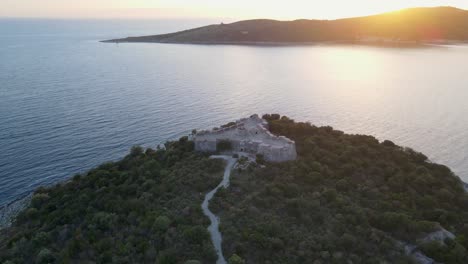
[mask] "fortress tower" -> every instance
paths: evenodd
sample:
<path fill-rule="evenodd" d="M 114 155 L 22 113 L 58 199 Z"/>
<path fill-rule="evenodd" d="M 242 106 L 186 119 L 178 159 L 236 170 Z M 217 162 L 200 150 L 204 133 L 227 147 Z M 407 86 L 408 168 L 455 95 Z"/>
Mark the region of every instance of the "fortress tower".
<path fill-rule="evenodd" d="M 293 160 L 297 158 L 295 142 L 283 136 L 274 136 L 268 129 L 268 122 L 257 115 L 252 115 L 251 117 L 238 120 L 233 125 L 223 128 L 206 131 L 201 131 L 194 136 L 195 150 L 205 152 L 216 152 L 220 141 L 226 141 L 231 142 L 232 152 L 244 152 L 252 154 L 260 154 L 264 156 L 265 160 L 273 162 L 279 162 Z"/>

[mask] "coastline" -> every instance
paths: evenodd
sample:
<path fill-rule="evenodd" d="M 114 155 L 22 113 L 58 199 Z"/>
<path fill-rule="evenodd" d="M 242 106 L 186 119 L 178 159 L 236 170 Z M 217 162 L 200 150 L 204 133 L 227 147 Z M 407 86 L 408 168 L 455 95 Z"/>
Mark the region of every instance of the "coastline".
<path fill-rule="evenodd" d="M 104 43 L 113 43 L 117 44 L 124 43 L 131 43 L 174 44 L 197 45 L 228 45 L 251 46 L 279 47 L 310 46 L 333 45 L 351 45 L 366 46 L 385 47 L 408 48 L 418 48 L 427 47 L 425 48 L 436 47 L 446 45 L 464 45 L 468 44 L 468 41 L 454 40 L 426 41 L 416 42 L 418 41 L 400 41 L 386 40 L 378 41 L 356 40 L 328 41 L 300 42 L 286 42 L 264 41 L 215 41 L 217 40 L 209 41 L 185 41 L 143 40 L 135 40 L 137 39 L 146 37 L 129 37 L 131 38 L 104 40 L 98 42 Z"/>
<path fill-rule="evenodd" d="M 370 258 L 389 260 L 429 259 L 441 260 L 437 255 L 424 252 L 424 245 L 435 240 L 453 239 L 465 230 L 452 228 L 466 222 L 462 217 L 438 221 L 430 216 L 434 207 L 452 214 L 465 211 L 463 200 L 468 197 L 460 188 L 461 181 L 444 165 L 433 163 L 422 153 L 371 136 L 348 134 L 330 127 L 316 127 L 309 123 L 298 122 L 278 114 L 265 114 L 264 119 L 269 121 L 267 130 L 279 137 L 294 138 L 305 150 L 297 161 L 276 165 L 251 152 L 249 156 L 258 161 L 258 166 L 246 167 L 245 158 L 240 159 L 239 173 L 231 175 L 233 167 L 243 154 L 232 146 L 218 149 L 223 155 L 211 155 L 211 159 L 221 158 L 228 160 L 221 183 L 212 189 L 219 180 L 222 163 L 208 163 L 208 154 L 195 149 L 197 131 L 174 142 L 166 144 L 166 150 L 145 150 L 141 147 L 133 147 L 127 158 L 117 164 L 102 165 L 82 178 L 75 178 L 72 185 L 36 192 L 27 208 L 28 200 L 17 202 L 16 211 L 24 210 L 10 228 L 1 230 L 0 262 L 19 259 L 23 262 L 34 259 L 46 248 L 59 262 L 70 253 L 68 246 L 74 238 L 71 234 L 84 230 L 99 231 L 83 234 L 84 239 L 105 243 L 110 239 L 124 245 L 128 236 L 155 242 L 151 256 L 144 251 L 127 254 L 139 263 L 153 258 L 158 262 L 169 256 L 173 261 L 182 262 L 191 259 L 213 264 L 215 255 L 210 246 L 209 237 L 218 256 L 217 264 L 226 263 L 226 257 L 232 260 L 268 259 L 275 247 L 257 248 L 259 241 L 267 241 L 271 237 L 279 237 L 278 246 L 288 246 L 287 241 L 297 241 L 297 234 L 305 234 L 300 239 L 309 239 L 318 245 L 329 242 L 337 246 L 328 250 L 326 260 L 340 252 L 338 259 L 344 259 L 354 253 L 358 262 Z M 73 260 L 93 261 L 100 252 L 93 243 L 85 244 L 69 257 Z M 348 246 L 352 241 L 366 246 L 353 253 L 342 253 L 342 232 L 334 234 L 336 228 L 349 230 Z M 242 230 L 250 230 L 255 234 L 263 234 L 246 242 L 245 247 L 253 250 L 239 255 L 234 251 L 237 241 L 242 241 Z M 348 219 L 360 219 L 364 223 L 353 229 L 347 218 L 337 218 L 336 215 L 349 212 L 349 205 L 356 205 Z M 401 202 L 386 206 L 373 207 L 368 205 L 375 203 L 383 204 L 393 198 L 396 192 L 406 196 Z M 314 236 L 325 222 L 332 223 L 324 227 L 335 239 L 325 242 L 322 236 Z M 291 253 L 280 253 L 279 258 L 295 260 L 295 256 L 302 254 L 300 248 L 293 246 Z M 368 196 L 366 191 L 382 184 L 381 195 Z M 363 177 L 346 179 L 347 174 L 360 169 L 361 161 Z M 234 176 L 233 189 L 216 196 L 219 190 L 230 185 L 230 177 Z M 324 216 L 316 222 L 309 222 L 318 207 Z M 120 256 L 119 247 L 108 247 L 108 256 Z M 331 142 L 323 147 L 307 148 L 310 142 Z M 385 225 L 385 218 L 402 228 L 396 230 Z M 207 222 L 202 220 L 199 209 L 200 203 L 203 214 L 211 221 L 206 233 Z M 322 258 L 322 251 L 304 256 L 311 259 Z M 344 160 L 339 156 L 351 146 L 358 151 L 346 154 Z M 296 220 L 301 222 L 283 231 L 278 230 Z M 241 126 L 236 126 L 256 135 L 260 131 Z M 433 204 L 426 204 L 420 196 L 432 197 Z M 271 225 L 271 233 L 264 233 L 259 227 Z M 375 240 L 389 242 L 375 249 Z M 169 245 L 160 242 L 168 237 L 173 239 Z M 388 181 L 382 181 L 388 172 L 393 172 Z M 22 247 L 16 246 L 15 241 L 26 241 Z M 233 126 L 231 122 L 220 127 L 226 129 Z M 216 197 L 214 212 L 209 210 Z M 350 202 L 338 207 L 340 200 Z M 446 192 L 454 194 L 444 199 Z M 352 168 L 350 172 L 342 170 L 347 167 Z M 392 242 L 401 240 L 401 246 Z M 180 255 L 181 248 L 188 252 Z M 203 199 L 203 191 L 209 191 Z M 373 157 L 384 157 L 380 161 Z M 400 222 L 396 218 L 408 219 Z M 89 256 L 81 252 L 92 252 Z M 173 252 L 168 256 L 163 252 Z M 311 224 L 318 227 L 310 229 Z M 361 157 L 358 152 L 365 152 Z M 376 237 L 370 241 L 372 234 Z M 155 212 L 150 215 L 144 212 Z"/>
<path fill-rule="evenodd" d="M 60 185 L 68 183 L 73 178 L 68 176 L 68 178 L 60 180 L 54 183 L 43 186 L 40 186 L 23 196 L 4 205 L 0 206 L 0 231 L 9 227 L 10 227 L 17 215 L 23 210 L 30 205 L 31 200 L 34 194 L 38 188 L 45 188 L 50 187 L 54 185 Z M 465 182 L 460 176 L 456 176 L 461 182 L 465 190 L 468 194 L 468 182 Z"/>
<path fill-rule="evenodd" d="M 30 203 L 34 192 L 31 192 L 25 196 L 7 204 L 1 207 L 0 208 L 0 230 L 10 227 L 17 215 L 24 209 L 29 206 Z"/>

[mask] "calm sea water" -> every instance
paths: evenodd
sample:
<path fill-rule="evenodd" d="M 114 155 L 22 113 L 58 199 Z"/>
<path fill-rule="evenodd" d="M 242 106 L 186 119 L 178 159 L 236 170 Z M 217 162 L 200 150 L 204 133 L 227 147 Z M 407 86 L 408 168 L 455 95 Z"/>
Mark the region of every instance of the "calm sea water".
<path fill-rule="evenodd" d="M 468 46 L 454 46 L 400 49 L 357 46 L 320 46 L 274 47 L 154 44 L 103 44 L 97 40 L 133 35 L 140 35 L 167 32 L 205 24 L 210 21 L 64 21 L 0 20 L 0 205 L 10 202 L 30 192 L 38 186 L 51 184 L 87 170 L 103 162 L 122 158 L 131 146 L 138 144 L 150 147 L 189 133 L 194 128 L 208 128 L 254 113 L 280 113 L 302 121 L 309 121 L 318 125 L 329 125 L 349 133 L 371 134 L 380 139 L 387 139 L 426 153 L 432 160 L 450 166 L 463 180 L 468 181 Z"/>

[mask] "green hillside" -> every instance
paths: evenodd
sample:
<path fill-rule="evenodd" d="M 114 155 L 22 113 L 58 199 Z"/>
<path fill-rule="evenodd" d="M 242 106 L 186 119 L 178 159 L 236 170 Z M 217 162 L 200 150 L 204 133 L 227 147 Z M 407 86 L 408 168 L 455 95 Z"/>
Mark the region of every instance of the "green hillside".
<path fill-rule="evenodd" d="M 346 134 L 328 127 L 318 127 L 275 115 L 266 115 L 271 131 L 295 140 L 299 156 L 297 160 L 283 163 L 266 163 L 259 157 L 257 165 L 239 161 L 242 166 L 233 171 L 231 187 L 219 191 L 210 207 L 220 217 L 224 254 L 231 263 L 406 263 L 414 263 L 412 258 L 404 253 L 403 243 L 414 245 L 427 256 L 444 263 L 465 263 L 468 258 L 468 199 L 461 182 L 447 167 L 429 162 L 424 155 L 413 150 L 400 147 L 389 141 L 380 142 L 372 136 Z M 221 181 L 224 163 L 193 151 L 193 143 L 186 138 L 166 143 L 166 148 L 154 150 L 136 147 L 121 161 L 108 163 L 53 187 L 40 189 L 35 192 L 31 205 L 20 214 L 12 227 L 0 231 L 0 263 L 158 263 L 162 264 L 215 263 L 216 258 L 207 229 L 209 222 L 200 208 L 204 195 Z M 454 234 L 456 238 L 438 242 L 420 240 L 429 234 L 442 228 Z"/>

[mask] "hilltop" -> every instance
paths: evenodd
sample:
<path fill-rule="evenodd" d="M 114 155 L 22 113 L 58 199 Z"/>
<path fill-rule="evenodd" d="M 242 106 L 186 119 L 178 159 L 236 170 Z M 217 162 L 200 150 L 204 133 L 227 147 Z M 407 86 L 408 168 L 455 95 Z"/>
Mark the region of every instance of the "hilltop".
<path fill-rule="evenodd" d="M 241 21 L 229 24 L 210 25 L 168 34 L 145 36 L 108 40 L 103 42 L 144 42 L 167 43 L 232 44 L 264 44 L 287 43 L 293 44 L 325 42 L 429 42 L 456 41 L 468 41 L 468 11 L 451 7 L 436 7 L 432 8 L 413 8 L 371 16 L 333 20 L 306 20 L 282 21 L 263 19 Z"/>
<path fill-rule="evenodd" d="M 234 156 L 238 164 L 232 172 L 231 186 L 219 190 L 213 198 L 211 209 L 220 217 L 223 251 L 230 264 L 240 263 L 433 263 L 416 261 L 429 258 L 442 263 L 465 263 L 468 258 L 468 195 L 464 190 L 462 181 L 445 166 L 430 162 L 424 154 L 399 146 L 388 140 L 380 141 L 371 136 L 346 134 L 330 127 L 318 127 L 274 114 L 263 116 L 271 133 L 294 140 L 297 148 L 297 159 L 284 162 L 269 162 L 257 155 L 256 162 Z M 30 205 L 18 215 L 12 226 L 0 231 L 0 263 L 139 263 L 184 264 L 215 263 L 216 255 L 207 230 L 210 221 L 203 215 L 201 207 L 204 196 L 221 182 L 225 166 L 221 160 L 209 159 L 207 153 L 196 152 L 194 142 L 187 136 L 166 144 L 164 148 L 150 149 L 135 147 L 120 161 L 106 163 L 86 173 L 74 176 L 71 180 L 48 188 L 40 188 L 33 194 Z"/>

